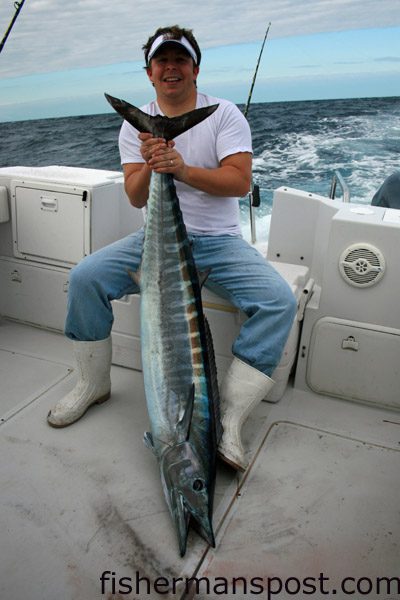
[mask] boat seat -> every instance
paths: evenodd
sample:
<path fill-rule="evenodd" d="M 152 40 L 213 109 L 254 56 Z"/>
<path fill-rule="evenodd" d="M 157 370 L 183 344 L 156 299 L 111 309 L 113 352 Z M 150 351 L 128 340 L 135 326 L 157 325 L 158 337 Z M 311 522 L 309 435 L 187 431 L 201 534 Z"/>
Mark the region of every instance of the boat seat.
<path fill-rule="evenodd" d="M 301 321 L 303 317 L 304 308 L 310 294 L 313 282 L 309 278 L 309 270 L 308 266 L 273 261 L 269 262 L 288 283 L 296 298 L 298 306 L 298 310 L 287 341 L 279 364 L 274 371 L 271 377 L 275 381 L 275 385 L 267 396 L 265 400 L 271 402 L 277 402 L 284 393 L 296 355 Z M 231 359 L 231 345 L 239 332 L 240 326 L 247 317 L 243 314 L 228 301 L 208 290 L 203 288 L 202 300 L 205 311 L 211 325 L 217 358 L 218 370 L 221 375 L 227 368 Z M 221 361 L 223 356 L 226 361 Z"/>
<path fill-rule="evenodd" d="M 274 371 L 271 377 L 275 381 L 275 385 L 269 393 L 265 400 L 271 402 L 277 402 L 284 394 L 293 365 L 296 357 L 300 333 L 300 324 L 303 318 L 305 306 L 310 297 L 314 281 L 309 278 L 309 268 L 304 265 L 298 265 L 287 263 L 269 261 L 274 267 L 288 283 L 296 297 L 298 310 L 294 321 L 279 364 Z"/>

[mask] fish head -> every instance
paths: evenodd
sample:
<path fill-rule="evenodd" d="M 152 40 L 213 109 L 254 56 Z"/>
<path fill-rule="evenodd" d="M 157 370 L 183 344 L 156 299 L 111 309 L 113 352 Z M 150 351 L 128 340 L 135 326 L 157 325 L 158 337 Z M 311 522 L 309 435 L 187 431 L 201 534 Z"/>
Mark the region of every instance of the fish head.
<path fill-rule="evenodd" d="M 166 450 L 160 462 L 161 476 L 166 499 L 177 530 L 181 557 L 185 554 L 190 519 L 193 519 L 200 533 L 210 545 L 215 546 L 215 542 L 211 519 L 211 510 L 212 502 L 204 468 L 195 450 L 189 441 L 184 441 Z"/>

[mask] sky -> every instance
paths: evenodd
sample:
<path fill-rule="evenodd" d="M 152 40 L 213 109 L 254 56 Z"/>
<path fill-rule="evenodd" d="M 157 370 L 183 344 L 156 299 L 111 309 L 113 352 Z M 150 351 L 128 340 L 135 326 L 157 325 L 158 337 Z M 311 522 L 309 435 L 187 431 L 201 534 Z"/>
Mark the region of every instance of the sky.
<path fill-rule="evenodd" d="M 102 93 L 123 98 L 138 106 L 153 98 L 153 91 L 145 73 L 141 47 L 158 26 L 176 24 L 193 29 L 203 53 L 198 88 L 210 94 L 227 98 L 237 103 L 246 103 L 263 38 L 269 22 L 271 26 L 259 69 L 252 102 L 263 102 L 385 96 L 400 96 L 400 0 L 245 0 L 160 0 L 151 3 L 147 0 L 120 0 L 113 2 L 102 0 L 27 0 L 0 56 L 0 121 L 8 121 L 111 112 Z M 15 12 L 13 0 L 0 0 L 0 38 L 4 34 Z"/>

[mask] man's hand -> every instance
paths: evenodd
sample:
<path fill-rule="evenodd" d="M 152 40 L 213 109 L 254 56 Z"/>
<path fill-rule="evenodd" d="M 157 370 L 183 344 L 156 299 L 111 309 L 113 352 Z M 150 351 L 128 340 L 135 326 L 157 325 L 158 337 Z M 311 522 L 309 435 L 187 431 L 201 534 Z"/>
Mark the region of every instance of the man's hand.
<path fill-rule="evenodd" d="M 140 147 L 140 151 L 143 159 L 147 164 L 151 160 L 154 154 L 157 150 L 161 150 L 167 148 L 166 140 L 162 138 L 154 138 L 151 133 L 140 133 L 138 136 L 142 143 Z"/>
<path fill-rule="evenodd" d="M 152 171 L 159 173 L 171 173 L 178 181 L 184 177 L 186 166 L 181 155 L 175 148 L 175 141 L 166 142 L 163 138 L 153 138 L 150 133 L 140 133 L 139 138 L 142 142 L 140 151 L 143 158 Z"/>

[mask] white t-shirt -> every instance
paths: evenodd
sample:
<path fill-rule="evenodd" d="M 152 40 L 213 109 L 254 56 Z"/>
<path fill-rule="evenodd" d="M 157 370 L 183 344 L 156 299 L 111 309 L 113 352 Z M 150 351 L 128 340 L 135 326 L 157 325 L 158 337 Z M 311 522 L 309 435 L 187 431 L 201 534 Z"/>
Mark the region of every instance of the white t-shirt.
<path fill-rule="evenodd" d="M 226 100 L 209 96 L 198 92 L 196 108 L 218 104 L 218 108 L 213 114 L 196 126 L 175 138 L 176 149 L 182 156 L 186 165 L 212 169 L 218 167 L 221 160 L 230 155 L 242 152 L 252 153 L 251 133 L 247 121 L 236 105 Z M 176 187 L 185 224 L 188 231 L 199 234 L 216 235 L 237 235 L 241 233 L 240 226 L 238 198 L 213 196 L 175 180 Z M 119 134 L 119 146 L 122 164 L 144 162 L 140 152 L 141 143 L 138 137 L 138 131 L 125 120 Z M 161 113 L 157 103 L 154 101 L 140 108 L 142 111 L 154 116 Z"/>

